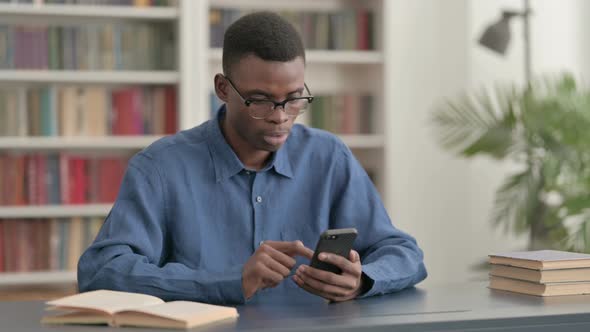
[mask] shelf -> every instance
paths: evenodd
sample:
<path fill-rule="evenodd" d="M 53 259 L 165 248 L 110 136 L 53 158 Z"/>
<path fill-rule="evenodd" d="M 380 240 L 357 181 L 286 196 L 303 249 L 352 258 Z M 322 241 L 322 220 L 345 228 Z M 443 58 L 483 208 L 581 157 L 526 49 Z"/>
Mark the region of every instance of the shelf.
<path fill-rule="evenodd" d="M 176 20 L 179 16 L 179 10 L 175 7 L 153 7 L 143 8 L 128 6 L 103 6 L 81 5 L 65 5 L 49 4 L 41 5 L 19 4 L 0 4 L 0 16 L 6 16 L 10 15 L 10 18 L 22 18 L 26 19 L 37 18 L 95 18 L 157 20 Z"/>
<path fill-rule="evenodd" d="M 343 50 L 306 50 L 306 59 L 308 64 L 366 64 L 368 65 L 373 64 L 375 65 L 383 63 L 383 54 L 378 51 Z M 213 62 L 221 62 L 222 58 L 222 50 L 218 48 L 214 48 L 209 50 L 209 59 Z"/>
<path fill-rule="evenodd" d="M 380 148 L 384 147 L 384 137 L 381 135 L 339 135 L 340 139 L 351 149 L 361 149 Z"/>
<path fill-rule="evenodd" d="M 120 136 L 98 137 L 42 137 L 37 136 L 33 137 L 0 137 L 0 150 L 14 149 L 23 150 L 48 150 L 87 149 L 98 150 L 102 149 L 111 150 L 136 150 L 144 148 L 163 136 Z"/>
<path fill-rule="evenodd" d="M 4 272 L 0 273 L 0 286 L 12 286 L 34 284 L 41 284 L 45 285 L 50 284 L 55 284 L 76 283 L 77 280 L 76 271 L 44 271 L 36 272 Z"/>
<path fill-rule="evenodd" d="M 265 0 L 250 0 L 246 1 L 242 0 L 210 0 L 209 3 L 210 7 L 215 8 L 222 8 L 252 10 L 280 10 L 284 11 L 288 10 L 297 11 L 310 11 L 314 12 L 331 11 L 339 10 L 346 6 L 351 1 L 343 0 L 323 0 L 319 1 L 315 0 L 299 0 L 295 1 L 289 0 L 275 0 L 271 1 Z M 373 1 L 364 1 L 363 6 L 370 8 L 374 6 Z"/>
<path fill-rule="evenodd" d="M 50 83 L 105 83 L 128 84 L 175 84 L 179 82 L 179 73 L 175 71 L 79 71 L 57 70 L 0 70 L 0 82 L 27 82 Z"/>
<path fill-rule="evenodd" d="M 20 206 L 0 207 L 0 219 L 17 218 L 56 218 L 79 217 L 106 216 L 109 212 L 113 204 L 85 204 L 83 205 L 58 205 L 36 206 Z"/>

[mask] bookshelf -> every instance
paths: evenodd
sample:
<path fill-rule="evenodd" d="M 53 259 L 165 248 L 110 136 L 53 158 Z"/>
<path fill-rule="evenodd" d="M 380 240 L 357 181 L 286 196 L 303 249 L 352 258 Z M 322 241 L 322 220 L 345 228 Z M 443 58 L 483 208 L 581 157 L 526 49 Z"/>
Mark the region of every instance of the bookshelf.
<path fill-rule="evenodd" d="M 341 50 L 334 50 L 330 51 L 326 50 L 306 50 L 306 59 L 308 64 L 322 64 L 334 65 L 338 64 L 343 65 L 347 64 L 356 65 L 371 64 L 378 65 L 383 63 L 383 57 L 381 52 L 377 51 L 363 51 Z M 212 64 L 220 64 L 222 59 L 222 50 L 219 48 L 214 48 L 209 51 L 209 58 Z"/>
<path fill-rule="evenodd" d="M 65 68 L 65 58 L 61 68 L 31 66 L 27 67 L 9 66 L 0 59 L 0 89 L 20 89 L 24 90 L 49 87 L 58 90 L 65 87 L 102 87 L 113 91 L 130 87 L 158 87 L 175 86 L 178 92 L 177 104 L 191 105 L 195 103 L 195 95 L 187 93 L 180 95 L 181 83 L 194 81 L 195 72 L 180 70 L 186 62 L 178 46 L 189 44 L 189 34 L 180 32 L 192 16 L 183 3 L 168 7 L 136 7 L 132 6 L 39 4 L 2 3 L 0 7 L 0 26 L 16 26 L 49 27 L 59 26 L 84 27 L 92 25 L 99 27 L 110 25 L 115 27 L 134 24 L 140 26 L 171 25 L 175 40 L 173 66 L 169 68 L 132 68 L 128 66 L 96 68 Z M 0 286 L 36 284 L 55 284 L 74 283 L 77 277 L 72 264 L 88 241 L 88 234 L 96 232 L 97 222 L 108 214 L 113 203 L 87 202 L 80 204 L 0 205 L 0 220 L 4 225 L 3 230 L 12 229 L 17 240 L 32 240 L 23 233 L 36 234 L 44 231 L 44 237 L 51 237 L 52 247 L 61 250 L 56 257 L 51 257 L 53 268 L 47 269 L 48 264 L 40 265 L 38 261 L 32 262 L 29 258 L 16 269 L 12 261 L 12 270 L 0 269 Z M 56 155 L 69 154 L 82 157 L 112 155 L 129 156 L 163 136 L 150 134 L 118 136 L 101 135 L 97 136 L 62 136 L 59 132 L 49 136 L 0 136 L 0 158 L 7 155 L 17 159 L 23 155 Z M 6 248 L 6 232 L 0 242 L 5 247 L 0 250 L 5 257 L 0 262 L 7 267 L 8 255 L 23 255 L 23 250 L 37 257 L 42 248 L 34 239 L 24 246 L 12 243 L 12 247 Z M 181 108 L 177 107 L 177 128 L 188 128 L 192 117 L 180 116 Z M 60 227 L 57 239 L 54 229 L 48 230 L 49 224 L 53 227 Z M 82 234 L 74 239 L 72 234 Z M 14 43 L 11 52 L 16 52 Z M 26 108 L 31 105 L 27 99 Z M 40 51 L 33 49 L 31 53 Z"/>
<path fill-rule="evenodd" d="M 92 216 L 103 217 L 107 215 L 112 205 L 110 204 L 87 204 L 83 205 L 55 205 L 33 206 L 22 206 L 0 207 L 0 217 L 6 219 L 29 218 L 56 218 L 81 217 L 90 217 Z"/>
<path fill-rule="evenodd" d="M 388 64 L 383 37 L 384 18 L 391 9 L 386 0 L 303 0 L 299 1 L 281 0 L 210 0 L 196 1 L 178 0 L 178 7 L 153 7 L 141 8 L 118 6 L 0 4 L 0 24 L 38 22 L 42 24 L 65 21 L 76 23 L 106 24 L 126 22 L 140 22 L 150 24 L 170 23 L 174 25 L 176 38 L 176 67 L 171 70 L 94 70 L 0 69 L 0 89 L 5 86 L 74 85 L 84 86 L 95 85 L 118 87 L 129 85 L 148 86 L 174 85 L 177 89 L 177 126 L 179 130 L 190 128 L 209 119 L 211 112 L 210 96 L 214 74 L 221 71 L 221 48 L 210 46 L 210 10 L 270 10 L 305 13 L 331 14 L 342 10 L 364 10 L 372 13 L 373 45 L 370 49 L 307 49 L 306 81 L 315 96 L 327 96 L 372 94 L 373 98 L 372 132 L 339 134 L 344 143 L 348 145 L 370 173 L 379 191 L 386 197 L 387 164 L 387 114 L 383 111 L 386 104 L 385 88 L 391 84 L 387 72 Z M 133 136 L 76 136 L 72 137 L 52 136 L 0 136 L 0 153 L 22 154 L 37 153 L 131 154 L 147 146 L 162 136 L 146 134 Z M 0 206 L 0 220 L 22 220 L 58 218 L 93 218 L 106 216 L 112 204 L 100 203 L 76 204 L 29 206 Z M 71 271 L 0 272 L 0 285 L 43 283 L 75 283 L 75 274 Z M 310 125 L 311 119 L 308 111 L 298 121 Z"/>
<path fill-rule="evenodd" d="M 92 19 L 126 19 L 149 20 L 176 20 L 179 16 L 179 11 L 178 7 L 153 7 L 113 6 L 91 5 L 47 4 L 36 5 L 32 4 L 13 3 L 7 4 L 3 2 L 0 6 L 0 11 L 3 16 L 11 15 L 10 19 L 18 20 L 36 18 L 41 18 L 46 19 L 50 18 L 65 19 L 77 18 Z"/>
<path fill-rule="evenodd" d="M 78 71 L 62 70 L 58 71 L 40 70 L 2 70 L 0 74 L 0 80 L 5 83 L 46 83 L 53 84 L 58 83 L 62 84 L 71 83 L 76 84 L 80 83 L 89 84 L 147 84 L 151 85 L 168 84 L 177 84 L 180 79 L 178 72 L 172 71 L 146 71 L 142 72 L 128 71 Z"/>
<path fill-rule="evenodd" d="M 41 279 L 44 285 L 73 283 L 72 281 L 76 280 L 76 271 L 43 271 L 41 272 L 4 272 L 2 276 L 2 285 L 9 285 L 13 286 L 38 284 Z"/>
<path fill-rule="evenodd" d="M 21 137 L 9 137 L 0 139 L 0 149 L 5 150 L 10 149 L 22 151 L 55 150 L 65 150 L 72 151 L 89 149 L 94 150 L 138 150 L 144 148 L 163 136 L 149 135 L 143 135 L 141 136 L 130 136 L 110 137 L 106 136 L 100 137 L 29 137 L 25 138 Z"/>

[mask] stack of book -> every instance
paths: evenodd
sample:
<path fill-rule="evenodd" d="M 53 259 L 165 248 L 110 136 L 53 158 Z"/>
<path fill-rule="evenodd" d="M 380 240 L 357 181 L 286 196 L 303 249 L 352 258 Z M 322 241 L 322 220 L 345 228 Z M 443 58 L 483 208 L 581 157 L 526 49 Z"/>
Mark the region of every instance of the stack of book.
<path fill-rule="evenodd" d="M 494 289 L 539 296 L 579 295 L 584 294 L 590 294 L 590 254 L 585 254 L 551 250 L 542 250 L 538 251 L 514 252 L 500 254 L 493 254 L 488 257 L 491 265 L 489 288 Z"/>

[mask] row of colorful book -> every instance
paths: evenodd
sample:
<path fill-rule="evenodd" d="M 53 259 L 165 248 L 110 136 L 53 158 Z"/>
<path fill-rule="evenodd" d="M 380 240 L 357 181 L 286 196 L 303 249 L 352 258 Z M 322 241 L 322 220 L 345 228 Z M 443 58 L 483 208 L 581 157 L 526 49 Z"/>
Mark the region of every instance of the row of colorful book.
<path fill-rule="evenodd" d="M 323 129 L 338 134 L 373 134 L 377 131 L 375 130 L 374 107 L 374 97 L 370 95 L 364 95 L 342 94 L 344 95 L 320 96 L 316 96 L 313 101 L 308 112 L 309 125 L 313 127 Z"/>
<path fill-rule="evenodd" d="M 94 240 L 104 220 L 101 216 L 92 218 L 31 219 L 6 219 L 0 220 L 0 272 L 20 272 L 43 271 L 76 270 L 78 260 L 82 253 Z"/>
<path fill-rule="evenodd" d="M 310 49 L 343 50 L 368 50 L 375 49 L 373 26 L 373 13 L 366 9 L 354 9 L 350 8 L 330 12 L 282 11 L 278 13 L 288 20 L 298 31 L 306 48 Z M 210 46 L 217 48 L 222 47 L 224 32 L 233 22 L 250 11 L 238 9 L 224 9 L 212 8 L 209 13 L 210 35 Z"/>
<path fill-rule="evenodd" d="M 43 5 L 47 4 L 51 5 L 55 4 L 62 5 L 82 5 L 115 6 L 135 6 L 139 7 L 154 6 L 177 6 L 179 0 L 0 0 L 0 3 L 27 4 Z"/>
<path fill-rule="evenodd" d="M 173 86 L 163 87 L 142 87 L 110 88 L 95 86 L 50 86 L 39 87 L 0 89 L 0 136 L 96 136 L 119 135 L 162 135 L 175 133 L 177 129 L 177 103 L 176 90 Z"/>
<path fill-rule="evenodd" d="M 494 289 L 538 296 L 554 296 L 590 294 L 590 254 L 550 250 L 540 250 L 536 251 L 514 252 L 490 255 L 489 261 L 491 266 L 489 288 Z"/>
<path fill-rule="evenodd" d="M 176 56 L 174 26 L 166 23 L 155 24 L 151 23 L 114 23 L 102 24 L 91 23 L 83 25 L 70 26 L 44 25 L 0 25 L 0 69 L 99 70 L 173 70 L 176 66 L 175 58 Z"/>
<path fill-rule="evenodd" d="M 0 205 L 8 206 L 101 203 L 111 203 L 115 201 L 128 161 L 128 156 L 110 156 L 90 157 L 64 153 L 55 155 L 39 154 L 0 154 Z"/>

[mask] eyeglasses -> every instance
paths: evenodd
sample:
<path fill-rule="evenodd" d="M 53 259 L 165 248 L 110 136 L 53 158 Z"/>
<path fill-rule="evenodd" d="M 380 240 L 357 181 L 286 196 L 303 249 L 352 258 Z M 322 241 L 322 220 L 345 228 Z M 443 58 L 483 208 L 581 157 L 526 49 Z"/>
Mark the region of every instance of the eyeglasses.
<path fill-rule="evenodd" d="M 244 98 L 229 78 L 225 77 L 234 91 L 237 93 L 244 103 L 244 105 L 248 108 L 250 116 L 255 119 L 264 119 L 271 115 L 276 108 L 280 106 L 288 117 L 295 117 L 303 113 L 314 99 L 305 83 L 304 84 L 308 96 L 288 98 L 281 102 L 277 102 L 267 99 Z"/>

